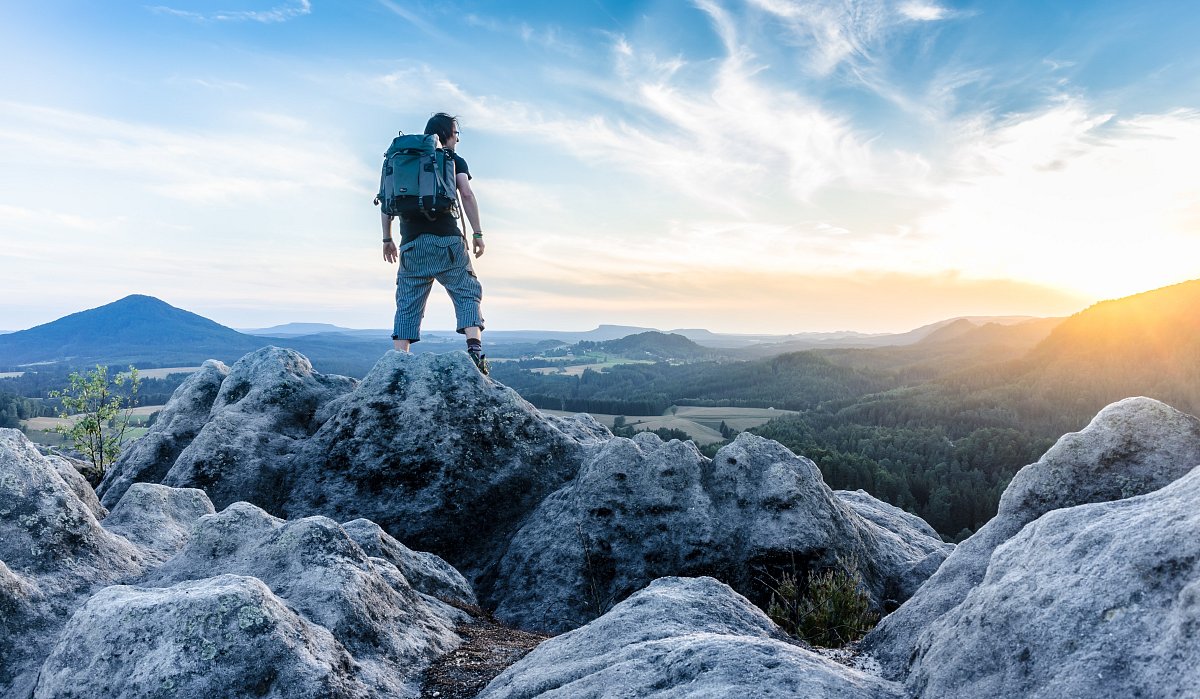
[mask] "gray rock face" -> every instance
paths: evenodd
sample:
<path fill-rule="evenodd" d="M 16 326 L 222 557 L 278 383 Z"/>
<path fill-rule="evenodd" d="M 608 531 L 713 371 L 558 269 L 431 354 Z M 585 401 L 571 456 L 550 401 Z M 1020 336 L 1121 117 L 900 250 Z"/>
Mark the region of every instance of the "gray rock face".
<path fill-rule="evenodd" d="M 828 697 L 894 699 L 905 696 L 900 686 L 837 664 L 790 642 L 763 613 L 729 587 L 711 578 L 662 578 L 587 625 L 547 641 L 500 675 L 479 695 L 480 699 L 584 698 L 767 697 L 824 699 Z"/>
<path fill-rule="evenodd" d="M 342 380 L 320 376 L 296 353 L 269 347 L 244 357 L 224 376 L 214 364 L 181 387 L 155 429 L 167 433 L 153 443 L 179 445 L 195 434 L 169 466 L 157 462 L 158 452 L 146 448 L 121 462 L 123 481 L 162 471 L 165 485 L 204 488 L 218 508 L 233 500 L 245 500 L 291 520 L 319 513 L 341 522 L 366 517 L 396 539 L 394 546 L 364 530 L 363 536 L 383 543 L 367 547 L 429 593 L 467 604 L 471 590 L 510 621 L 539 628 L 564 629 L 580 625 L 656 578 L 666 575 L 714 574 L 765 604 L 764 574 L 834 564 L 839 556 L 856 556 L 878 606 L 885 610 L 909 596 L 950 550 L 928 530 L 863 494 L 849 507 L 822 483 L 816 467 L 774 443 L 745 437 L 712 462 L 684 443 L 665 445 L 654 434 L 621 441 L 589 416 L 545 417 L 510 389 L 480 375 L 464 353 L 410 355 L 389 351 L 354 390 Z M 469 587 L 428 558 L 425 566 L 399 548 L 399 542 L 444 558 L 472 581 Z M 854 506 L 867 508 L 874 519 L 857 515 Z"/>
<path fill-rule="evenodd" d="M 324 425 L 307 443 L 294 462 L 295 486 L 286 508 L 289 516 L 319 512 L 342 521 L 359 517 L 369 518 L 406 545 L 442 556 L 471 579 L 479 596 L 486 598 L 490 571 L 519 524 L 546 495 L 575 474 L 583 451 L 579 443 L 543 419 L 541 414 L 512 390 L 481 375 L 464 352 L 439 355 L 390 352 L 382 358 L 352 394 L 339 402 Z"/>
<path fill-rule="evenodd" d="M 95 492 L 85 477 L 81 474 L 81 470 L 91 467 L 91 464 L 66 457 L 60 454 L 44 454 L 45 458 L 55 469 L 74 494 L 93 514 L 98 519 L 102 519 L 107 516 L 108 510 L 102 506 Z"/>
<path fill-rule="evenodd" d="M 322 406 L 354 389 L 355 381 L 347 377 L 323 375 L 315 372 L 307 359 L 293 350 L 268 347 L 245 356 L 236 363 L 221 383 L 207 421 L 196 436 L 181 452 L 162 481 L 165 485 L 203 488 L 219 509 L 235 501 L 250 500 L 273 512 L 281 514 L 288 496 L 289 458 L 321 424 L 315 418 Z"/>
<path fill-rule="evenodd" d="M 493 590 L 497 617 L 520 626 L 551 630 L 567 630 L 598 616 L 616 602 L 664 575 L 714 575 L 765 604 L 768 592 L 762 577 L 795 567 L 796 572 L 835 565 L 838 557 L 856 558 L 876 605 L 912 590 L 925 578 L 911 579 L 920 564 L 930 558 L 941 561 L 951 548 L 937 539 L 917 533 L 906 539 L 859 516 L 825 485 L 815 465 L 775 442 L 744 433 L 709 461 L 689 442 L 664 442 L 652 433 L 641 433 L 633 439 L 614 438 L 607 442 L 570 483 L 544 500 L 508 547 Z"/>
<path fill-rule="evenodd" d="M 471 586 L 461 573 L 440 558 L 430 553 L 413 551 L 389 535 L 378 525 L 362 518 L 342 524 L 344 530 L 372 559 L 381 559 L 393 565 L 414 589 L 422 593 L 465 606 L 478 606 L 478 601 Z"/>
<path fill-rule="evenodd" d="M 183 583 L 163 590 L 114 585 L 97 593 L 73 616 L 42 668 L 34 696 L 38 699 L 91 699 L 95 697 L 266 697 L 281 699 L 363 699 L 376 695 L 355 676 L 353 659 L 328 631 L 305 620 L 254 577 L 225 575 Z"/>
<path fill-rule="evenodd" d="M 997 516 L 958 547 L 910 600 L 889 616 L 865 639 L 862 646 L 879 660 L 887 677 L 903 677 L 910 665 L 920 633 L 963 601 L 983 579 L 994 550 L 1046 512 L 1087 503 L 1111 501 L 1157 490 L 1181 477 L 1200 462 L 1200 420 L 1148 398 L 1128 398 L 1104 408 L 1083 431 L 1064 435 L 1039 461 L 1020 470 L 1004 493 Z"/>
<path fill-rule="evenodd" d="M 927 523 L 921 518 L 902 509 L 877 499 L 860 489 L 856 491 L 834 490 L 834 494 L 843 502 L 848 505 L 861 517 L 877 525 L 902 537 L 911 538 L 929 537 L 935 539 L 940 539 L 940 535 Z"/>
<path fill-rule="evenodd" d="M 198 489 L 182 489 L 148 483 L 134 483 L 126 492 L 102 524 L 106 530 L 124 537 L 139 548 L 148 560 L 158 564 L 174 556 L 185 544 L 195 523 L 203 516 L 216 513 L 205 492 Z"/>
<path fill-rule="evenodd" d="M 96 491 L 106 506 L 113 507 L 133 482 L 161 482 L 179 455 L 191 442 L 207 422 L 222 382 L 229 373 L 229 367 L 216 360 L 207 360 L 200 369 L 185 379 L 159 415 L 154 428 L 131 446 L 105 475 Z"/>
<path fill-rule="evenodd" d="M 1200 684 L 1200 519 L 1200 467 L 1156 492 L 1132 498 L 1055 510 L 1032 522 L 994 552 L 982 581 L 955 608 L 931 624 L 920 637 L 908 686 L 917 696 L 977 698 L 1005 696 L 1036 697 L 1192 697 Z"/>
<path fill-rule="evenodd" d="M 71 610 L 96 588 L 142 572 L 147 563 L 141 552 L 125 540 L 102 529 L 88 501 L 79 497 L 51 460 L 41 455 L 20 431 L 0 428 L 0 632 L 0 696 L 26 696 L 43 657 Z"/>
<path fill-rule="evenodd" d="M 414 591 L 403 577 L 382 572 L 336 522 L 319 516 L 284 522 L 243 501 L 197 521 L 183 550 L 147 576 L 141 585 L 163 587 L 222 574 L 253 576 L 266 584 L 273 593 L 310 622 L 328 629 L 341 645 L 353 655 L 367 685 L 376 691 L 399 695 L 412 694 L 411 672 L 460 644 L 454 628 L 465 616 Z"/>
<path fill-rule="evenodd" d="M 569 416 L 562 416 L 543 414 L 542 417 L 552 425 L 582 445 L 589 446 L 599 445 L 611 439 L 613 435 L 609 429 L 587 413 L 581 413 Z"/>

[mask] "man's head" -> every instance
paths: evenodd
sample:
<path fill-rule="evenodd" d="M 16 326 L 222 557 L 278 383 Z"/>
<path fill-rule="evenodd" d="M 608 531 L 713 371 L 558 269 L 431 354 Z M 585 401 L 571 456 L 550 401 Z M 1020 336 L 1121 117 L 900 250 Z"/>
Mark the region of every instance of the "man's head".
<path fill-rule="evenodd" d="M 459 139 L 459 134 L 457 117 L 443 112 L 439 112 L 431 117 L 428 121 L 425 128 L 424 134 L 437 134 L 443 147 L 453 150 Z"/>

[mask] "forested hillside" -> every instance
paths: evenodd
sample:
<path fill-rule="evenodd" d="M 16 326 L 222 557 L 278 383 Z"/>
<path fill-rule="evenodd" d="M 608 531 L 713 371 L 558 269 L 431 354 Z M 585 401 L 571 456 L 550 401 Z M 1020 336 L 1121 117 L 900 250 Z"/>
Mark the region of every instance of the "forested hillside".
<path fill-rule="evenodd" d="M 643 358 L 667 360 L 686 360 L 717 359 L 724 358 L 727 353 L 700 345 L 681 335 L 654 331 L 648 331 L 613 340 L 599 342 L 581 341 L 575 345 L 576 352 L 603 352 L 631 358 Z"/>
<path fill-rule="evenodd" d="M 1063 321 L 1049 319 L 1008 326 L 968 328 L 963 323 L 914 346 L 867 349 L 813 350 L 753 362 L 623 366 L 578 377 L 537 375 L 501 366 L 496 375 L 539 407 L 601 413 L 636 415 L 659 414 L 672 405 L 720 405 L 781 408 L 799 411 L 753 430 L 815 460 L 831 488 L 864 490 L 924 517 L 946 537 L 960 539 L 993 516 L 1001 493 L 1017 469 L 1036 460 L 1063 433 L 1080 430 L 1105 405 L 1132 395 L 1147 395 L 1194 414 L 1200 413 L 1200 280 L 1095 305 Z"/>
<path fill-rule="evenodd" d="M 722 363 L 712 362 L 678 365 L 665 363 L 620 365 L 601 372 L 588 370 L 580 377 L 536 374 L 505 363 L 495 364 L 493 375 L 539 408 L 585 412 L 637 415 L 660 414 L 672 405 L 722 405 L 802 410 L 826 401 L 859 397 L 898 386 L 896 378 L 888 373 L 837 366 L 814 352 L 786 354 L 768 360 Z"/>

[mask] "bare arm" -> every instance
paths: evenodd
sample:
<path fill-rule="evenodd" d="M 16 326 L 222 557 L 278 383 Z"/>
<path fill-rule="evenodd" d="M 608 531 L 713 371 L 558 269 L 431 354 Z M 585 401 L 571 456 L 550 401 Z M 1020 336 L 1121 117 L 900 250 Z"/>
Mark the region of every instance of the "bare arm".
<path fill-rule="evenodd" d="M 476 258 L 480 257 L 486 248 L 482 237 L 473 237 L 477 235 L 482 235 L 482 228 L 480 222 L 478 203 L 470 184 L 468 176 L 464 173 L 458 173 L 456 177 L 456 186 L 462 201 L 462 205 L 466 218 L 469 223 L 473 233 L 472 240 L 473 250 Z"/>
<path fill-rule="evenodd" d="M 393 217 L 381 212 L 382 237 L 387 241 L 383 245 L 383 256 L 386 262 L 391 263 L 396 262 L 398 255 L 398 251 L 395 243 L 391 241 L 391 234 Z"/>

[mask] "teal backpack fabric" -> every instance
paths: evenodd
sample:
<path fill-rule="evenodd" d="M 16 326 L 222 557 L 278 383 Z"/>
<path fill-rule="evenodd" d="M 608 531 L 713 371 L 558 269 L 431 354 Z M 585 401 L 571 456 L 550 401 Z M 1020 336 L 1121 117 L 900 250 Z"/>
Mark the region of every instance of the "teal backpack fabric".
<path fill-rule="evenodd" d="M 385 154 L 381 175 L 380 189 L 374 201 L 386 215 L 404 217 L 423 216 L 431 221 L 441 214 L 455 212 L 457 197 L 455 179 L 455 163 L 451 153 L 440 146 L 440 140 L 436 134 L 422 135 L 400 135 L 395 138 Z"/>

